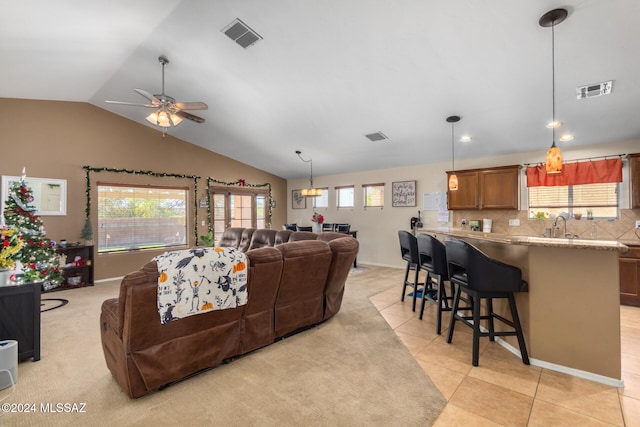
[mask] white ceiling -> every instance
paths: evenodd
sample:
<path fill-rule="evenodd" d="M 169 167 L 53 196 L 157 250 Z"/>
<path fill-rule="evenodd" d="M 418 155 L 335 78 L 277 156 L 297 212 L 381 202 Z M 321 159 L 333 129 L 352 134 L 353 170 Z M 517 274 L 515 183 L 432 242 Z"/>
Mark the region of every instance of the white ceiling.
<path fill-rule="evenodd" d="M 204 101 L 210 110 L 192 112 L 206 119 L 204 125 L 186 121 L 170 131 L 171 135 L 286 178 L 305 177 L 309 167 L 294 154 L 299 149 L 305 158 L 312 158 L 315 176 L 451 160 L 451 126 L 444 118 L 455 113 L 463 118 L 455 127 L 457 159 L 539 150 L 541 161 L 553 137 L 545 125 L 552 117 L 551 62 L 551 29 L 538 26 L 538 18 L 550 9 L 567 7 L 570 17 L 555 28 L 556 64 L 556 116 L 576 140 L 558 145 L 564 147 L 640 138 L 640 0 L 447 0 L 162 0 L 0 0 L 0 97 L 87 102 L 145 125 L 148 109 L 104 103 L 105 99 L 141 103 L 146 100 L 132 90 L 137 87 L 156 94 L 161 92 L 161 67 L 157 59 L 160 54 L 168 56 L 164 91 L 178 101 Z M 245 50 L 220 31 L 238 17 L 265 39 Z M 612 95 L 576 101 L 576 86 L 614 79 Z M 362 135 L 382 130 L 390 140 L 372 143 Z M 474 137 L 470 144 L 456 141 L 464 133 Z"/>

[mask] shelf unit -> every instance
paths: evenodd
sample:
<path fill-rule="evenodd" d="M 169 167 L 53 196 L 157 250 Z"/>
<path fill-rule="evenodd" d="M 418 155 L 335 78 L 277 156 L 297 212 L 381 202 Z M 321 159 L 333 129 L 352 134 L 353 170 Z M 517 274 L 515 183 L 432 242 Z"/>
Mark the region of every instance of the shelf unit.
<path fill-rule="evenodd" d="M 60 246 L 56 248 L 56 253 L 66 255 L 66 264 L 72 263 L 78 255 L 82 260 L 82 265 L 78 266 L 70 266 L 61 268 L 63 273 L 64 281 L 59 287 L 51 290 L 59 290 L 89 286 L 93 286 L 94 277 L 93 270 L 93 245 L 78 245 L 70 246 L 68 245 L 64 247 Z"/>

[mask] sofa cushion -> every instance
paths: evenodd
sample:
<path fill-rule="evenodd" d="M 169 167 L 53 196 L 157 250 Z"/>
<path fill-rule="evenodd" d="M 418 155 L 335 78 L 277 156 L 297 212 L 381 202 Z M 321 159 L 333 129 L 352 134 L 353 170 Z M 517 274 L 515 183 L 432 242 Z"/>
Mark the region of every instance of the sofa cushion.
<path fill-rule="evenodd" d="M 321 321 L 323 313 L 324 289 L 329 270 L 332 255 L 330 247 L 327 243 L 315 240 L 307 240 L 286 243 L 276 247 L 283 254 L 283 270 L 275 306 L 275 329 L 276 337 L 281 337 L 300 328 L 312 325 Z"/>
<path fill-rule="evenodd" d="M 231 227 L 226 229 L 225 229 L 217 245 L 223 247 L 230 247 L 239 248 L 244 228 L 242 227 Z"/>

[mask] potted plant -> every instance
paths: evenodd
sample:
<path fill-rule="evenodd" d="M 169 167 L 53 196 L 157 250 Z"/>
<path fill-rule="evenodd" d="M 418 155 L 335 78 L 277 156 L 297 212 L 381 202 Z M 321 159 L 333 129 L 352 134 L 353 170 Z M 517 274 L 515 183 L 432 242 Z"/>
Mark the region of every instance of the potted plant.
<path fill-rule="evenodd" d="M 317 229 L 317 233 L 321 233 L 322 229 L 322 223 L 324 222 L 324 218 L 322 214 L 317 214 L 319 213 L 314 212 L 312 218 L 312 222 L 313 222 L 317 223 L 316 227 Z"/>
<path fill-rule="evenodd" d="M 91 218 L 87 216 L 85 223 L 81 232 L 81 238 L 85 240 L 85 245 L 89 246 L 93 244 L 93 231 L 92 227 Z"/>

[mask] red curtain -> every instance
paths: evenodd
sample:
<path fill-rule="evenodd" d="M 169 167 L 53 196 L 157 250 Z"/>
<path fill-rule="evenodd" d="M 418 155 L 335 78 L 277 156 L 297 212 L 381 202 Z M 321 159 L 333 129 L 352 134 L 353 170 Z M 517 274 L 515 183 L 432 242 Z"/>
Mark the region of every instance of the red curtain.
<path fill-rule="evenodd" d="M 531 166 L 527 167 L 526 171 L 527 181 L 527 187 L 546 186 L 562 186 L 586 184 L 622 182 L 622 159 L 620 158 L 591 161 L 587 161 L 563 164 L 563 169 L 561 173 L 557 174 L 547 174 L 545 170 L 545 165 Z"/>

